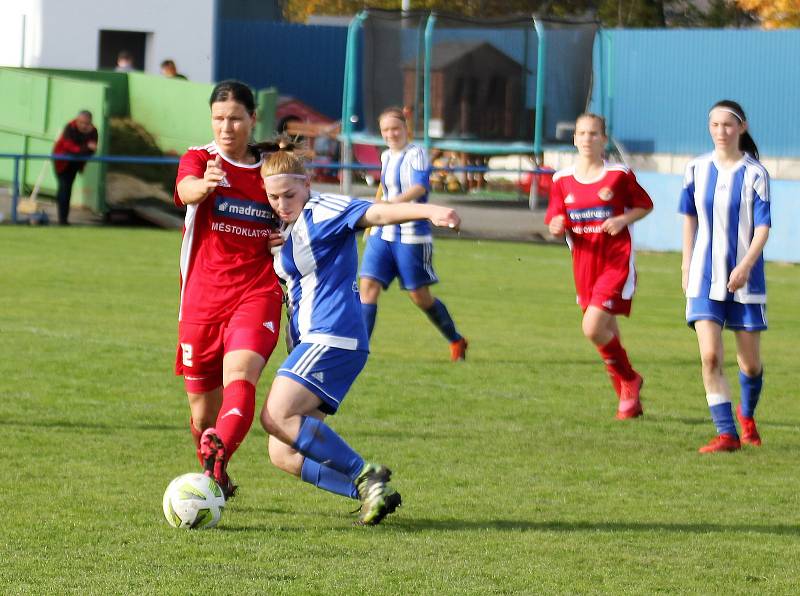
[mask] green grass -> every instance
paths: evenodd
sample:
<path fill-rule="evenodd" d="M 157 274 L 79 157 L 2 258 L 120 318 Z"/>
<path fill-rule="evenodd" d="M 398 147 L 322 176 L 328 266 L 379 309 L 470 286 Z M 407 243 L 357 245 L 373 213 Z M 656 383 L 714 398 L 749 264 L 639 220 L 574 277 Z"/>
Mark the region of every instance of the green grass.
<path fill-rule="evenodd" d="M 796 398 L 798 268 L 769 265 L 770 329 L 762 342 L 767 375 L 759 419 L 765 446 L 730 454 L 699 456 L 695 450 L 714 434 L 705 404 L 694 335 L 684 326 L 678 255 L 640 254 L 640 286 L 632 320 L 621 323 L 631 359 L 646 377 L 643 420 L 615 422 L 615 400 L 597 355 L 581 334 L 566 247 L 438 240 L 435 261 L 443 282 L 436 289 L 471 342 L 467 363 L 449 364 L 445 342 L 403 294 L 393 289 L 382 297 L 371 359 L 332 425 L 363 454 L 392 466 L 405 505 L 378 528 L 351 528 L 353 502 L 319 491 L 272 468 L 267 459 L 264 434 L 257 422 L 230 467 L 242 490 L 214 531 L 189 533 L 168 528 L 160 509 L 162 491 L 173 477 L 196 468 L 181 380 L 172 375 L 176 329 L 179 235 L 171 232 L 95 228 L 37 229 L 0 228 L 0 423 L 3 451 L 0 593 L 484 594 L 507 593 L 797 593 L 800 588 L 800 521 L 797 482 L 800 406 Z M 280 345 L 259 387 L 259 408 L 283 352 Z M 735 380 L 731 337 L 727 334 L 728 379 Z"/>

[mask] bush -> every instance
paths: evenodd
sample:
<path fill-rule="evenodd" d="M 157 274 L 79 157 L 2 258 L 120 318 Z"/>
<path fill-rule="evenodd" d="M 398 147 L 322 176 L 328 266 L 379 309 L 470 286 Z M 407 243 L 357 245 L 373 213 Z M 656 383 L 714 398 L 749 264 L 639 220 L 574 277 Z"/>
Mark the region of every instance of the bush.
<path fill-rule="evenodd" d="M 160 157 L 166 156 L 157 145 L 153 136 L 142 126 L 129 118 L 111 118 L 109 122 L 110 129 L 109 146 L 109 155 Z M 145 164 L 123 163 L 109 163 L 108 171 L 128 174 L 149 182 L 160 184 L 165 190 L 171 194 L 177 172 L 177 164 Z"/>

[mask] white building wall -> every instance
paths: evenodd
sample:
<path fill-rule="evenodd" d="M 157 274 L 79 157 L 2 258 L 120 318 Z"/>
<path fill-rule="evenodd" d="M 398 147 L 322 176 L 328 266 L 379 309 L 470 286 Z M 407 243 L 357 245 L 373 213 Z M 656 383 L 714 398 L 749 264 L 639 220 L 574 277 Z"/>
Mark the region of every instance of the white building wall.
<path fill-rule="evenodd" d="M 100 30 L 147 32 L 145 73 L 158 74 L 160 62 L 167 58 L 174 59 L 181 73 L 196 82 L 213 82 L 215 0 L 0 0 L 0 65 L 94 70 L 98 67 Z M 25 24 L 24 61 L 22 57 L 22 32 L 23 14 Z"/>

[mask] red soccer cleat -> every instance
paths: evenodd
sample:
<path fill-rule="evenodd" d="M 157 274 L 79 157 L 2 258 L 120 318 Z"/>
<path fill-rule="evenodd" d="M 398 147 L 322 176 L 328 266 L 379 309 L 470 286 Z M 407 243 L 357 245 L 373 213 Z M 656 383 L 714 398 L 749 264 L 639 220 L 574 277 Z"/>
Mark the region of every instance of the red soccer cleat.
<path fill-rule="evenodd" d="M 723 433 L 714 438 L 706 445 L 699 448 L 699 453 L 726 452 L 730 452 L 738 450 L 741 448 L 741 443 L 738 437 L 727 433 Z"/>
<path fill-rule="evenodd" d="M 468 341 L 463 337 L 459 339 L 450 343 L 450 357 L 451 361 L 464 361 L 466 358 L 466 352 L 468 345 Z"/>
<path fill-rule="evenodd" d="M 237 487 L 231 480 L 226 471 L 226 461 L 224 444 L 219 437 L 215 428 L 208 428 L 203 433 L 200 440 L 200 450 L 203 461 L 204 471 L 205 475 L 214 479 L 221 488 L 224 496 L 226 500 L 235 495 Z"/>
<path fill-rule="evenodd" d="M 741 426 L 742 431 L 741 436 L 741 443 L 757 446 L 761 446 L 762 442 L 753 417 L 745 417 L 741 412 L 741 405 L 738 405 L 736 413 L 737 419 Z"/>
<path fill-rule="evenodd" d="M 620 391 L 619 395 L 620 399 L 616 416 L 617 420 L 622 420 L 639 417 L 643 415 L 643 411 L 640 400 L 640 393 L 644 380 L 642 376 L 636 373 L 636 377 L 630 381 L 620 380 Z"/>

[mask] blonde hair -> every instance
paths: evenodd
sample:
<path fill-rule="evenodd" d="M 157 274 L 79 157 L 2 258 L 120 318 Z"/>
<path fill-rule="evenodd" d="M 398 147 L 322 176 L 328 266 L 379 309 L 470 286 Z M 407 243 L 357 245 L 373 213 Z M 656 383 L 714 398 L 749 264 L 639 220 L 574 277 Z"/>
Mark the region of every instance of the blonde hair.
<path fill-rule="evenodd" d="M 605 118 L 597 114 L 589 112 L 586 112 L 579 115 L 576 119 L 576 128 L 578 122 L 582 119 L 593 119 L 600 123 L 601 130 L 602 134 L 606 137 L 606 122 Z"/>
<path fill-rule="evenodd" d="M 281 174 L 306 175 L 305 160 L 299 155 L 294 152 L 294 146 L 290 143 L 280 147 L 276 146 L 272 151 L 268 152 L 260 169 L 261 176 L 264 177 Z M 263 149 L 265 144 L 261 144 L 260 148 Z"/>

